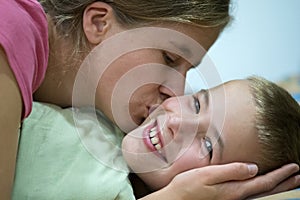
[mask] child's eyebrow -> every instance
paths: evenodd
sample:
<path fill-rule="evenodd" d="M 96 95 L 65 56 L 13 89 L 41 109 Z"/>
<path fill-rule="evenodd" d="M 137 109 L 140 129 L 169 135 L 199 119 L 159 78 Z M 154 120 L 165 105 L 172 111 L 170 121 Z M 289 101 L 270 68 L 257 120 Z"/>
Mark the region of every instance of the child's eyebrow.
<path fill-rule="evenodd" d="M 220 160 L 222 159 L 222 155 L 224 148 L 224 142 L 220 132 L 215 128 L 213 132 L 214 136 L 215 137 L 217 142 L 219 146 L 219 152 Z M 199 92 L 202 93 L 203 97 L 204 97 L 204 101 L 206 108 L 207 110 L 209 105 L 209 100 L 210 94 L 209 96 L 209 91 L 205 89 L 203 89 Z"/>
<path fill-rule="evenodd" d="M 222 155 L 224 148 L 224 142 L 220 132 L 219 132 L 216 128 L 214 132 L 213 130 L 214 137 L 215 137 L 217 142 L 219 146 L 219 154 L 220 158 L 218 159 L 222 160 Z"/>
<path fill-rule="evenodd" d="M 209 95 L 208 90 L 204 90 L 204 97 L 207 108 L 209 105 Z"/>
<path fill-rule="evenodd" d="M 204 89 L 201 89 L 199 93 L 203 95 L 204 99 L 204 101 L 206 108 L 209 106 L 209 94 L 208 90 Z"/>

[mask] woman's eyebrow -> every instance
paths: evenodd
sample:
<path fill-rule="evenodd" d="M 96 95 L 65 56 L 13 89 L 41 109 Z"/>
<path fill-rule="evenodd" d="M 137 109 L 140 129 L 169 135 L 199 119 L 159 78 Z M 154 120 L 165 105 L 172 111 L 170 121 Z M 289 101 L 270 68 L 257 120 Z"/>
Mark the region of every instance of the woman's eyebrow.
<path fill-rule="evenodd" d="M 196 54 L 191 51 L 185 44 L 180 44 L 176 42 L 172 41 L 170 42 L 175 48 L 179 49 L 179 50 L 184 57 L 183 58 L 187 60 L 193 66 L 190 68 L 194 68 L 196 67 L 200 64 L 202 59 L 204 55 L 203 53 L 199 52 Z M 200 59 L 200 61 L 198 57 L 202 58 Z"/>
<path fill-rule="evenodd" d="M 191 68 L 196 68 L 201 62 L 203 58 L 206 53 L 206 51 L 199 51 L 201 52 L 195 51 L 198 53 L 193 52 L 186 44 L 179 43 L 175 41 L 170 41 L 170 44 L 174 46 L 173 47 L 177 48 L 185 60 L 186 60 L 191 64 Z M 169 51 L 172 53 L 179 54 L 173 51 Z"/>
<path fill-rule="evenodd" d="M 185 46 L 178 44 L 175 42 L 171 41 L 170 43 L 176 48 L 180 50 L 181 53 L 187 57 L 191 57 L 192 53 L 191 53 L 190 49 Z"/>

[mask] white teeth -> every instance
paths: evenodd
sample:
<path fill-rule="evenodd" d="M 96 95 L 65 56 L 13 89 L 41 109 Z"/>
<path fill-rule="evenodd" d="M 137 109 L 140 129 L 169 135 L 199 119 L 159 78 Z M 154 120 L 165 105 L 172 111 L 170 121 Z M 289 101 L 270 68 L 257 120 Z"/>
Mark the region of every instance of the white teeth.
<path fill-rule="evenodd" d="M 153 127 L 153 129 L 152 127 L 150 131 L 156 131 L 156 127 Z"/>
<path fill-rule="evenodd" d="M 153 137 L 156 136 L 157 132 L 156 129 L 154 129 L 152 128 L 149 134 L 151 136 L 149 137 Z"/>
<path fill-rule="evenodd" d="M 155 137 L 151 138 L 151 141 L 153 145 L 155 145 L 159 143 L 159 138 L 158 137 Z"/>
<path fill-rule="evenodd" d="M 161 145 L 160 144 L 156 144 L 155 146 L 156 150 L 160 150 L 161 149 Z"/>
<path fill-rule="evenodd" d="M 158 133 L 156 125 L 155 127 L 151 128 L 149 132 L 149 137 L 151 141 L 151 142 L 157 151 L 160 151 L 162 147 L 160 143 L 160 140 L 158 136 L 157 135 Z"/>

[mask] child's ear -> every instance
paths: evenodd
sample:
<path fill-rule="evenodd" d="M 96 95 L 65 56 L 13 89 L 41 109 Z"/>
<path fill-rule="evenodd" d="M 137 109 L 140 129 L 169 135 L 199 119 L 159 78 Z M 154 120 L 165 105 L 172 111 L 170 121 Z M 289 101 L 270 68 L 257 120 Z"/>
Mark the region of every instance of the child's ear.
<path fill-rule="evenodd" d="M 111 7 L 107 4 L 103 2 L 96 2 L 91 4 L 85 9 L 85 10 L 83 14 L 83 29 L 87 39 L 90 43 L 96 45 L 100 43 L 105 37 L 108 31 L 111 26 L 113 15 L 113 11 Z"/>

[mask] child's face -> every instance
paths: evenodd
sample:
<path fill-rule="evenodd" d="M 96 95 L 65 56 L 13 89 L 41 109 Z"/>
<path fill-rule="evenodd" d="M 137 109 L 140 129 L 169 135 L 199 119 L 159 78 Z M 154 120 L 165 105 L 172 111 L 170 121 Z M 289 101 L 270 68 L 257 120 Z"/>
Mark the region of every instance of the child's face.
<path fill-rule="evenodd" d="M 171 98 L 165 101 L 159 108 L 152 112 L 149 118 L 143 125 L 126 135 L 122 145 L 124 157 L 132 170 L 153 189 L 158 189 L 168 184 L 176 174 L 195 168 L 238 161 L 241 162 L 253 162 L 257 160 L 259 152 L 258 140 L 254 125 L 255 109 L 254 105 L 247 81 L 243 81 L 239 80 L 226 83 L 206 91 L 203 90 L 193 95 Z"/>

